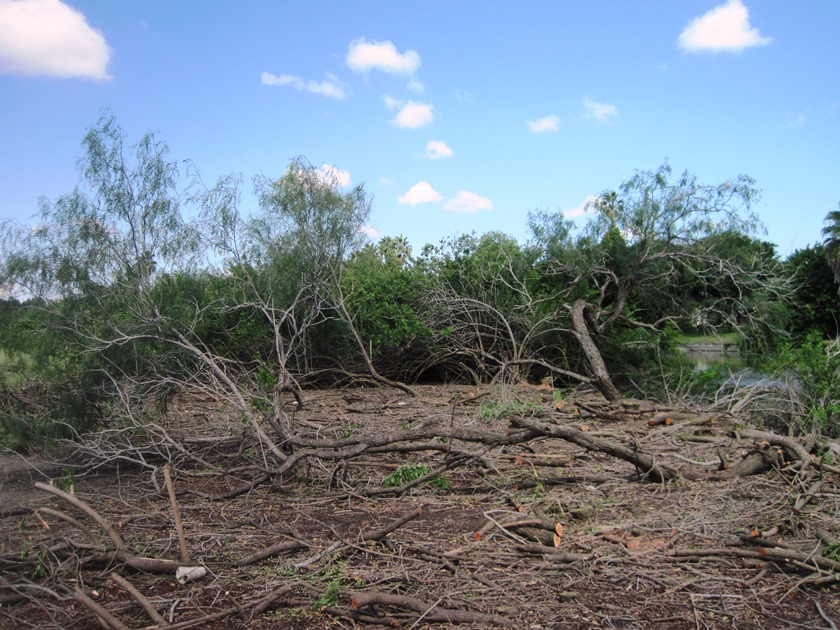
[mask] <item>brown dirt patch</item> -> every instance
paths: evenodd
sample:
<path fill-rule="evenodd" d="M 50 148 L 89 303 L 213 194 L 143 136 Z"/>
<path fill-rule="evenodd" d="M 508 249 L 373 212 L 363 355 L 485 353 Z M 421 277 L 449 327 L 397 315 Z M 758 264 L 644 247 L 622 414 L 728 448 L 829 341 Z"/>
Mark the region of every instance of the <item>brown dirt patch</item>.
<path fill-rule="evenodd" d="M 135 600 L 108 578 L 112 570 L 131 581 L 164 617 L 176 624 L 203 618 L 202 628 L 306 628 L 355 627 L 349 615 L 364 612 L 370 625 L 420 627 L 441 608 L 489 616 L 467 626 L 485 627 L 491 615 L 522 628 L 829 628 L 840 619 L 836 590 L 808 582 L 821 573 L 791 564 L 726 554 L 745 547 L 740 537 L 756 529 L 792 549 L 822 553 L 817 529 L 840 537 L 840 496 L 829 474 L 803 510 L 792 509 L 805 491 L 786 470 L 729 481 L 678 481 L 666 484 L 649 483 L 630 464 L 554 439 L 541 438 L 524 444 L 490 447 L 453 441 L 450 448 L 472 453 L 476 457 L 444 473 L 446 488 L 426 483 L 399 496 L 380 495 L 384 479 L 405 464 L 442 465 L 447 452 L 370 453 L 340 461 L 306 460 L 290 475 L 278 477 L 230 499 L 210 500 L 255 478 L 254 469 L 224 477 L 194 466 L 173 471 L 193 564 L 208 568 L 204 580 L 179 585 L 173 575 L 142 573 L 84 547 L 86 539 L 73 525 L 34 509 L 51 506 L 92 527 L 91 520 L 59 498 L 32 488 L 43 476 L 6 455 L 0 464 L 0 574 L 0 597 L 23 592 L 25 600 L 0 605 L 0 627 L 101 628 L 91 610 L 70 598 L 72 586 L 79 586 L 129 628 L 148 627 L 151 622 Z M 307 408 L 294 415 L 310 438 L 339 439 L 450 426 L 505 434 L 509 418 L 485 418 L 481 406 L 494 399 L 559 423 L 571 421 L 555 413 L 552 392 L 529 386 L 494 392 L 453 407 L 453 402 L 483 392 L 462 386 L 423 386 L 415 399 L 384 389 L 308 392 Z M 178 545 L 167 495 L 155 489 L 148 469 L 116 464 L 88 474 L 76 469 L 74 493 L 114 525 L 132 552 L 143 557 L 178 559 Z M 662 462 L 714 462 L 720 454 L 736 456 L 744 442 L 684 431 L 678 426 L 648 426 L 649 406 L 641 405 L 645 413 L 628 413 L 620 420 L 582 416 L 589 431 L 657 454 Z M 206 437 L 235 435 L 240 429 L 207 404 L 176 406 L 168 420 L 171 433 Z M 430 610 L 417 612 L 382 604 L 354 612 L 351 601 L 354 592 L 400 595 L 424 602 Z M 240 568 L 235 562 L 272 544 L 297 538 L 307 545 Z M 248 460 L 260 466 L 259 453 L 226 448 L 212 454 L 230 470 Z M 563 535 L 556 550 L 545 530 L 509 526 L 522 519 L 563 524 Z M 368 533 L 423 507 L 424 511 L 378 541 L 364 540 Z M 62 464 L 38 463 L 47 477 L 67 478 Z M 253 604 L 280 588 L 280 596 L 257 615 Z M 215 621 L 208 615 L 234 611 Z"/>

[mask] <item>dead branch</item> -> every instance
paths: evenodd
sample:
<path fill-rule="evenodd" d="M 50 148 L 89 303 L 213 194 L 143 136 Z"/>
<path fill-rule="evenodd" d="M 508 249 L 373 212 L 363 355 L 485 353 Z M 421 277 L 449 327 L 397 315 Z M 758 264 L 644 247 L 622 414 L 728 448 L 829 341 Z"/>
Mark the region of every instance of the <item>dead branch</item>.
<path fill-rule="evenodd" d="M 115 630 L 130 630 L 121 621 L 114 616 L 106 609 L 98 603 L 93 600 L 82 591 L 80 587 L 76 586 L 72 596 L 76 601 L 82 604 L 90 610 L 109 627 Z"/>
<path fill-rule="evenodd" d="M 415 508 L 407 512 L 402 516 L 383 527 L 375 529 L 369 529 L 360 533 L 360 537 L 362 541 L 379 541 L 389 534 L 408 522 L 416 518 L 420 518 L 428 513 L 428 509 L 425 505 L 419 508 Z"/>
<path fill-rule="evenodd" d="M 35 515 L 47 514 L 63 520 L 81 531 L 92 543 L 97 548 L 104 549 L 104 543 L 92 530 L 76 519 L 60 511 L 47 507 L 42 507 L 35 510 Z"/>
<path fill-rule="evenodd" d="M 168 560 L 139 557 L 130 552 L 122 539 L 110 523 L 89 506 L 78 498 L 65 492 L 54 486 L 36 481 L 35 487 L 59 497 L 82 511 L 95 521 L 103 530 L 116 548 L 115 557 L 136 569 L 142 571 L 170 573 L 177 568 L 178 563 Z"/>
<path fill-rule="evenodd" d="M 175 526 L 178 538 L 181 561 L 184 563 L 190 563 L 190 555 L 187 547 L 185 534 L 181 518 L 180 510 L 177 500 L 170 472 L 170 467 L 167 463 L 163 468 L 163 472 L 173 514 Z"/>
<path fill-rule="evenodd" d="M 284 540 L 258 551 L 235 562 L 235 566 L 239 567 L 243 567 L 251 565 L 276 555 L 285 551 L 295 550 L 308 547 L 310 545 L 298 540 Z"/>
<path fill-rule="evenodd" d="M 127 580 L 115 572 L 111 572 L 110 577 L 113 581 L 131 595 L 137 601 L 152 620 L 160 627 L 165 627 L 169 625 L 167 621 L 162 617 L 148 599 Z"/>
<path fill-rule="evenodd" d="M 680 477 L 690 480 L 724 480 L 761 473 L 779 462 L 778 454 L 767 448 L 760 448 L 746 455 L 742 459 L 720 471 L 711 472 L 704 468 L 693 465 L 677 469 L 657 462 L 655 458 L 646 453 L 574 428 L 543 423 L 527 418 L 515 418 L 510 421 L 515 426 L 527 429 L 571 442 L 591 451 L 602 452 L 633 464 L 645 477 L 657 482 L 671 481 Z"/>
<path fill-rule="evenodd" d="M 505 626 L 510 627 L 514 625 L 512 621 L 501 616 L 462 610 L 447 609 L 436 605 L 439 603 L 430 604 L 419 599 L 407 596 L 380 592 L 353 592 L 346 595 L 355 611 L 381 606 L 410 610 L 421 614 L 423 621 L 436 623 L 475 624 L 485 624 L 493 626 Z M 375 612 L 372 616 L 379 617 Z"/>

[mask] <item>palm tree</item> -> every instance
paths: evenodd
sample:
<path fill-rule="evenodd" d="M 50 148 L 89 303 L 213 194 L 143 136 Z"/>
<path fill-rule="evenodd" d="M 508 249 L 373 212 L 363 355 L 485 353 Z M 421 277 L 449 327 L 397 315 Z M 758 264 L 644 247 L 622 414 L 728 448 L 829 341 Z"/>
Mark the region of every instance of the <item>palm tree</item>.
<path fill-rule="evenodd" d="M 840 283 L 840 210 L 835 210 L 828 213 L 825 218 L 826 225 L 822 230 L 823 242 L 828 257 L 828 261 L 834 274 L 836 282 Z M 838 288 L 838 294 L 840 294 L 840 288 Z"/>

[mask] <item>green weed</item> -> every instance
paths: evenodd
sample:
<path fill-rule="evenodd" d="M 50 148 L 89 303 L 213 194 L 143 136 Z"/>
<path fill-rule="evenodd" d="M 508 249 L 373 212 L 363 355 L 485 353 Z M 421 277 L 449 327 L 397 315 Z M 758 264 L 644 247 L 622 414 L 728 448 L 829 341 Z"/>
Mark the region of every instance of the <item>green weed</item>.
<path fill-rule="evenodd" d="M 383 485 L 387 487 L 399 487 L 428 475 L 432 471 L 429 467 L 423 464 L 408 464 L 400 466 L 390 475 L 383 480 Z M 443 475 L 439 475 L 428 482 L 439 488 L 447 490 L 451 487 Z"/>

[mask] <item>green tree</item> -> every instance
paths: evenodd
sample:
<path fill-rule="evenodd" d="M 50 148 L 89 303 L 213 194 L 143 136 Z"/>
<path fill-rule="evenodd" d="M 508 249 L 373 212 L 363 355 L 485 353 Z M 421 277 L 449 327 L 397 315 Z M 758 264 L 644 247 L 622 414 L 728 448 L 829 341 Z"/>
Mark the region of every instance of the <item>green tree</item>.
<path fill-rule="evenodd" d="M 732 256 L 723 234 L 752 234 L 758 227 L 757 216 L 750 210 L 758 194 L 751 179 L 743 175 L 717 186 L 703 185 L 688 171 L 675 178 L 667 162 L 655 171 L 639 171 L 616 191 L 608 191 L 590 204 L 593 216 L 576 242 L 573 254 L 547 260 L 547 267 L 570 284 L 568 290 L 556 285 L 570 314 L 570 330 L 584 354 L 594 385 L 609 399 L 621 395 L 612 380 L 601 349 L 613 329 L 642 328 L 659 332 L 670 322 L 692 322 L 696 325 L 739 328 L 761 315 L 742 298 L 762 288 L 781 296 L 785 287 L 767 285 L 773 270 L 755 257 Z M 687 277 L 692 286 L 708 289 L 702 303 L 687 303 L 682 299 Z M 712 288 L 722 281 L 734 283 L 733 289 L 715 294 Z"/>
<path fill-rule="evenodd" d="M 834 277 L 824 245 L 818 244 L 794 251 L 785 262 L 785 270 L 794 278 L 795 293 L 791 304 L 790 329 L 795 336 L 802 337 L 810 331 L 817 330 L 823 337 L 834 338 L 840 336 L 840 319 L 838 319 L 838 300 Z"/>
<path fill-rule="evenodd" d="M 835 210 L 828 213 L 825 218 L 826 225 L 822 228 L 823 243 L 827 257 L 837 283 L 840 283 L 840 210 Z M 838 293 L 840 293 L 840 287 L 838 287 Z"/>

